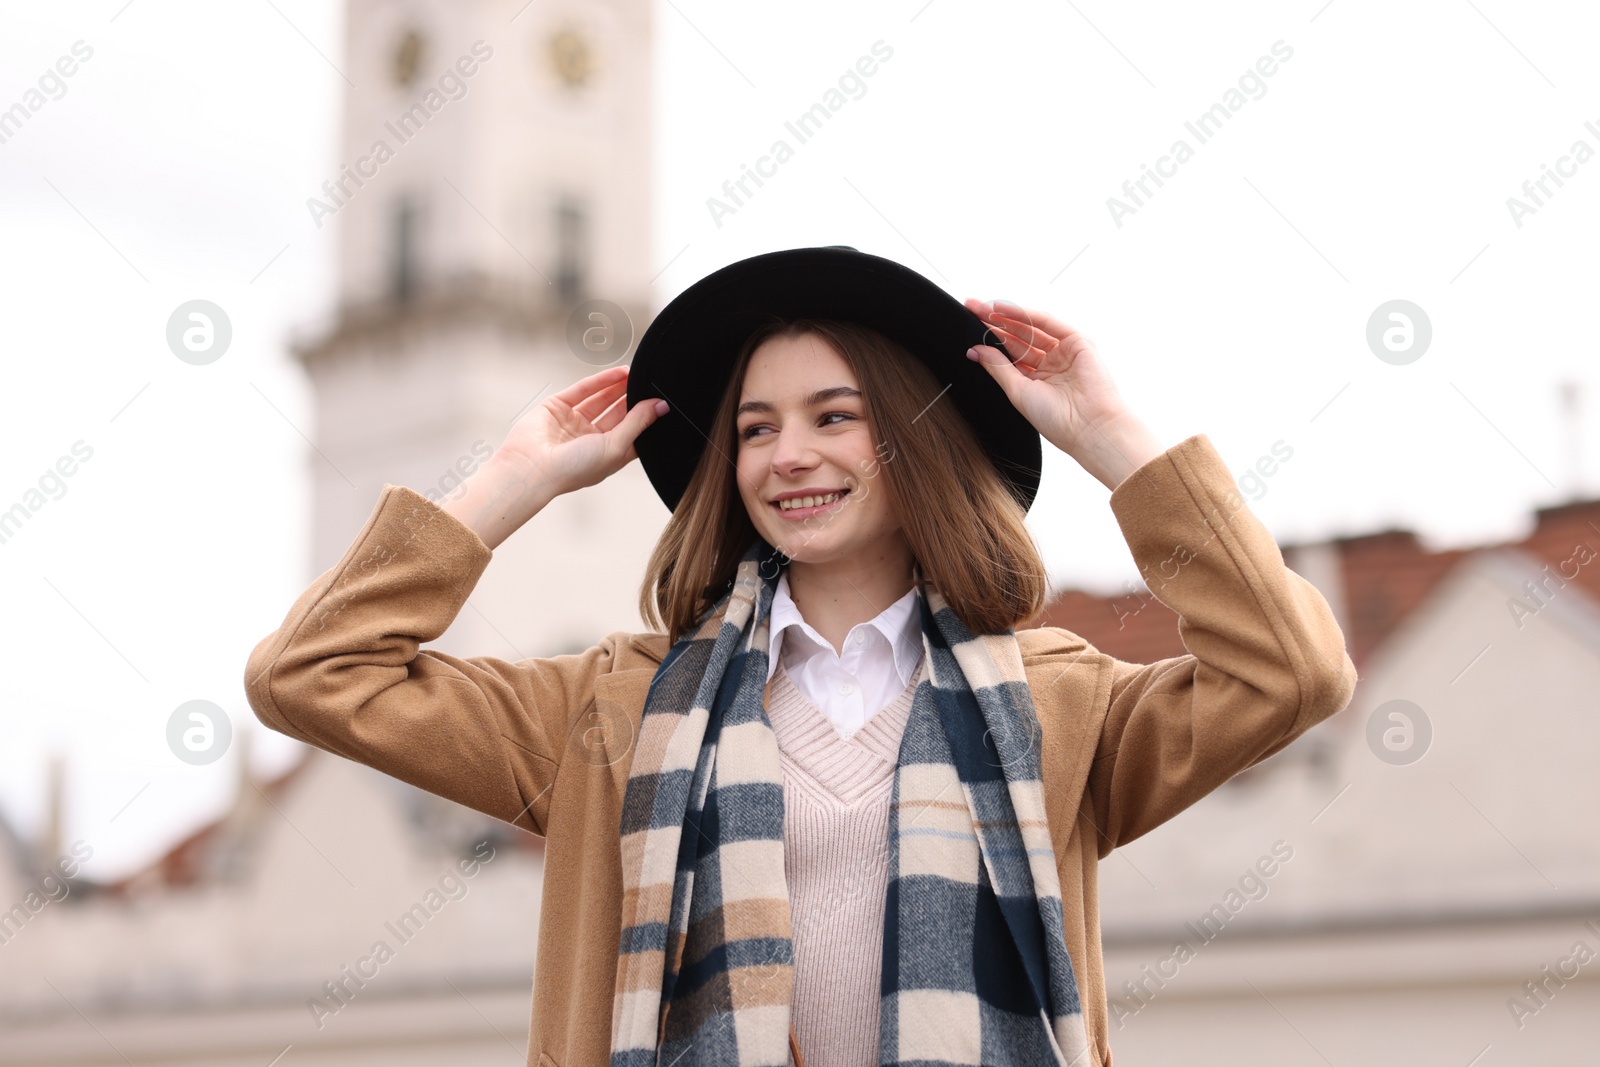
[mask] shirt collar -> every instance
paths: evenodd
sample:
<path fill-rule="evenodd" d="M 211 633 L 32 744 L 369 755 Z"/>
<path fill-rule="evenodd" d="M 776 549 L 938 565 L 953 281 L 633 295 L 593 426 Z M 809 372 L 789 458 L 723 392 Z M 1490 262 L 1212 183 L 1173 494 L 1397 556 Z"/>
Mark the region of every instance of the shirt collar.
<path fill-rule="evenodd" d="M 904 596 L 877 615 L 868 624 L 882 634 L 892 648 L 896 670 L 903 684 L 909 684 L 922 654 L 921 625 L 917 590 L 914 586 Z M 768 682 L 775 672 L 786 632 L 793 628 L 797 637 L 809 642 L 807 655 L 825 649 L 833 652 L 832 647 L 802 616 L 790 593 L 786 568 L 779 577 L 769 617 Z"/>

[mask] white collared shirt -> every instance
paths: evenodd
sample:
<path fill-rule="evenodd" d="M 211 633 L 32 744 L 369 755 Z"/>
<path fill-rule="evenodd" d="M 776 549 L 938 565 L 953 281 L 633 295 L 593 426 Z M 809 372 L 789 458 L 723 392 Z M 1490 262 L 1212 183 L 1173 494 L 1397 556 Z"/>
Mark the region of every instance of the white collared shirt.
<path fill-rule="evenodd" d="M 770 614 L 769 682 L 780 661 L 798 690 L 822 710 L 842 738 L 848 741 L 874 715 L 901 694 L 913 678 L 923 653 L 919 606 L 915 587 L 871 620 L 853 626 L 846 638 L 842 655 L 803 618 L 791 596 L 786 571 L 779 577 Z"/>

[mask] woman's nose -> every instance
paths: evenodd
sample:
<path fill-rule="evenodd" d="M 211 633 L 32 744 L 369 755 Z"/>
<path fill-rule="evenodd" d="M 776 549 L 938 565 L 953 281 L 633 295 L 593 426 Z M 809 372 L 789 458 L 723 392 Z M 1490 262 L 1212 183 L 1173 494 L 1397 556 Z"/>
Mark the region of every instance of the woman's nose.
<path fill-rule="evenodd" d="M 778 438 L 774 445 L 772 455 L 772 463 L 774 470 L 785 473 L 793 470 L 802 469 L 815 464 L 816 450 L 810 436 L 803 428 L 780 428 L 777 432 Z"/>

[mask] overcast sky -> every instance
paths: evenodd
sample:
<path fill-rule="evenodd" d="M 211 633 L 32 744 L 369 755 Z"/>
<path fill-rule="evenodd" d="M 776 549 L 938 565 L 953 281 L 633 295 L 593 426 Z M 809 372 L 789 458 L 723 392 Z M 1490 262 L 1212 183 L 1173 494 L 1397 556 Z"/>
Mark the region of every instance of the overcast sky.
<path fill-rule="evenodd" d="M 655 5 L 656 196 L 651 249 L 658 307 L 700 276 L 742 257 L 786 246 L 845 243 L 905 262 L 960 296 L 1003 297 L 1051 311 L 1091 336 L 1130 403 L 1168 444 L 1204 432 L 1240 475 L 1262 456 L 1290 451 L 1250 504 L 1283 543 L 1408 526 L 1436 548 L 1521 537 L 1536 507 L 1600 491 L 1600 387 L 1593 330 L 1600 134 L 1593 7 L 1480 0 L 1392 5 L 1363 0 L 1153 5 L 814 1 L 786 8 L 678 0 Z M 292 763 L 298 746 L 258 726 L 241 690 L 244 659 L 307 583 L 309 388 L 285 341 L 329 308 L 337 227 L 307 228 L 304 202 L 337 167 L 342 12 L 329 0 L 115 0 L 67 5 L 5 4 L 0 34 L 0 107 L 44 101 L 0 150 L 0 330 L 7 398 L 0 458 L 0 510 L 22 501 L 54 470 L 73 470 L 0 553 L 0 633 L 7 651 L 0 813 L 31 834 L 40 820 L 47 753 L 68 761 L 67 838 L 93 841 L 90 877 L 117 877 L 215 815 L 236 787 L 232 763 L 186 766 L 167 749 L 167 719 L 186 700 L 213 700 L 252 740 L 261 771 Z M 1057 583 L 1117 592 L 1136 572 L 1097 482 L 1056 452 L 1029 520 Z M 706 203 L 877 44 L 885 58 L 825 127 L 719 227 Z M 199 297 L 226 307 L 236 332 L 225 358 L 202 368 L 178 361 L 164 340 L 172 310 Z M 1398 299 L 1422 309 L 1432 333 L 1428 347 L 1379 358 L 1367 340 L 1374 311 Z M 1230 117 L 1204 140 L 1186 125 L 1220 103 Z M 1565 417 L 1558 385 L 1582 384 L 1577 422 Z"/>

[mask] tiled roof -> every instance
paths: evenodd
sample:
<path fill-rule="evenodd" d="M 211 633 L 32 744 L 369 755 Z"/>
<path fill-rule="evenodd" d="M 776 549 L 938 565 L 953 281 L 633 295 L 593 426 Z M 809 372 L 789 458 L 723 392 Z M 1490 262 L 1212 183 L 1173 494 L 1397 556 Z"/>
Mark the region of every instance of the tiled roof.
<path fill-rule="evenodd" d="M 235 809 L 193 831 L 146 866 L 120 879 L 97 887 L 99 892 L 122 895 L 156 887 L 190 886 L 203 882 L 210 869 L 209 859 L 213 850 L 223 846 L 232 823 L 231 817 L 239 808 Z M 258 788 L 270 800 L 277 801 L 303 772 L 309 761 L 303 758 L 285 772 L 256 786 L 242 782 L 239 789 Z"/>
<path fill-rule="evenodd" d="M 231 851 L 252 849 L 256 846 L 255 823 L 270 816 L 256 807 L 251 798 L 241 793 L 233 808 L 186 836 L 144 867 L 116 881 L 93 887 L 93 892 L 126 895 L 154 889 L 198 885 L 218 878 L 219 866 L 225 867 Z M 255 784 L 241 783 L 240 790 L 259 789 L 274 809 L 314 760 L 329 757 L 309 749 L 298 762 L 277 777 Z M 501 843 L 520 851 L 540 854 L 544 846 L 543 838 L 498 822 L 495 827 L 503 831 Z M 247 819 L 241 813 L 248 808 L 254 810 L 255 819 Z"/>
<path fill-rule="evenodd" d="M 1358 668 L 1430 594 L 1447 572 L 1470 553 L 1491 547 L 1427 551 L 1411 531 L 1389 530 L 1331 541 L 1338 551 L 1347 616 L 1345 623 L 1347 645 Z M 1139 592 L 1112 597 L 1078 590 L 1064 590 L 1023 627 L 1060 626 L 1081 636 L 1102 651 L 1128 662 L 1146 663 L 1186 653 L 1177 631 L 1177 616 L 1141 587 Z M 1550 574 L 1566 573 L 1575 584 L 1600 600 L 1600 498 L 1538 509 L 1533 530 L 1520 542 L 1507 542 L 1550 564 Z M 1295 546 L 1284 545 L 1286 557 Z"/>

